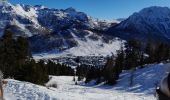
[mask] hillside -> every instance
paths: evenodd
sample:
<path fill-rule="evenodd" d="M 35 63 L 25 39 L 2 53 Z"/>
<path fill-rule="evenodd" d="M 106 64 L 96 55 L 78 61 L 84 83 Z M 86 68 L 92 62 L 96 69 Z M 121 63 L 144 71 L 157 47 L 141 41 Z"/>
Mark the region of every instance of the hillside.
<path fill-rule="evenodd" d="M 153 65 L 148 65 L 144 67 L 146 68 L 141 69 L 137 69 L 135 72 L 134 83 L 132 87 L 129 87 L 129 77 L 130 73 L 128 72 L 124 72 L 120 75 L 120 79 L 118 80 L 118 84 L 114 86 L 115 87 L 99 84 L 101 85 L 94 85 L 92 81 L 91 83 L 93 84 L 83 85 L 84 84 L 79 85 L 75 85 L 73 81 L 72 82 L 73 77 L 69 76 L 53 76 L 52 80 L 47 84 L 53 83 L 57 81 L 58 89 L 52 88 L 47 89 L 46 87 L 40 86 L 33 84 L 25 82 L 22 82 L 10 79 L 6 79 L 9 81 L 6 87 L 4 87 L 5 91 L 6 100 L 16 100 L 21 99 L 30 100 L 35 100 L 39 99 L 44 100 L 50 100 L 48 99 L 55 100 L 77 100 L 81 99 L 86 100 L 92 100 L 90 99 L 97 100 L 104 100 L 102 99 L 109 100 L 132 100 L 132 96 L 134 100 L 156 100 L 156 98 L 154 97 L 156 85 L 154 84 L 158 84 L 161 79 L 161 78 L 165 76 L 170 67 L 169 66 L 170 64 L 157 64 Z M 9 96 L 14 98 L 9 98 Z"/>
<path fill-rule="evenodd" d="M 63 56 L 68 54 L 69 55 L 75 55 L 75 50 L 78 49 L 77 52 L 80 52 L 76 55 L 100 55 L 112 54 L 110 53 L 115 51 L 109 49 L 110 50 L 104 51 L 109 47 L 107 46 L 111 46 L 115 45 L 114 41 L 116 38 L 111 36 L 111 37 L 104 33 L 104 31 L 110 27 L 115 25 L 119 23 L 118 21 L 109 21 L 101 20 L 94 18 L 91 17 L 85 13 L 78 11 L 74 8 L 60 9 L 49 8 L 39 5 L 34 6 L 21 4 L 14 5 L 8 2 L 3 2 L 0 6 L 0 38 L 3 34 L 3 31 L 6 29 L 11 31 L 12 32 L 14 37 L 22 36 L 27 38 L 29 40 L 32 53 L 36 54 L 53 52 L 62 54 L 62 52 L 64 52 Z M 85 48 L 90 48 L 93 47 L 93 49 L 91 50 L 84 50 L 81 54 L 80 51 Z M 119 48 L 115 47 L 116 51 Z"/>
<path fill-rule="evenodd" d="M 134 13 L 125 20 L 123 21 L 119 24 L 115 26 L 111 27 L 108 29 L 108 33 L 109 33 L 122 39 L 130 40 L 131 39 L 135 39 L 143 41 L 148 41 L 149 39 L 150 43 L 152 41 L 157 43 L 159 41 L 157 40 L 168 43 L 170 42 L 170 9 L 167 7 L 151 6 L 153 7 L 148 7 L 141 10 L 142 11 L 136 12 Z"/>

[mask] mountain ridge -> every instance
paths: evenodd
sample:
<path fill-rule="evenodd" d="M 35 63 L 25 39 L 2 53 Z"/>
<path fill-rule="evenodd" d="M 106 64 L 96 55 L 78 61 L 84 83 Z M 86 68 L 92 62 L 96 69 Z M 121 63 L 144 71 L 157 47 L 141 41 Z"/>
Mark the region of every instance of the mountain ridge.
<path fill-rule="evenodd" d="M 170 9 L 167 7 L 152 6 L 152 7 L 145 8 L 138 12 L 136 12 L 130 16 L 125 20 L 123 21 L 119 24 L 108 29 L 108 32 L 114 34 L 114 36 L 118 36 L 119 37 L 127 40 L 132 39 L 136 39 L 140 40 L 147 41 L 151 39 L 154 41 L 160 40 L 166 42 L 166 43 L 170 43 Z"/>
<path fill-rule="evenodd" d="M 20 4 L 13 5 L 8 2 L 5 2 L 4 4 L 0 6 L 0 20 L 1 28 L 0 26 L 1 34 L 2 37 L 3 31 L 8 25 L 7 29 L 14 33 L 13 35 L 16 37 L 18 36 L 22 36 L 26 37 L 30 41 L 31 47 L 33 53 L 38 53 L 55 51 L 57 53 L 68 52 L 68 50 L 71 54 L 75 55 L 74 51 L 72 51 L 73 48 L 77 48 L 79 50 L 83 49 L 84 52 L 83 55 L 87 55 L 85 53 L 92 55 L 98 55 L 105 50 L 104 55 L 109 54 L 118 50 L 117 46 L 115 50 L 110 50 L 112 49 L 107 50 L 104 48 L 108 48 L 108 45 L 112 45 L 117 44 L 118 39 L 117 41 L 116 37 L 111 37 L 104 32 L 108 28 L 111 26 L 118 24 L 118 22 L 117 21 L 111 22 L 97 19 L 93 18 L 82 12 L 77 11 L 73 8 L 61 9 L 48 8 L 40 5 L 33 6 Z M 87 50 L 84 48 L 91 48 L 93 47 L 97 47 L 92 49 Z M 90 53 L 88 53 L 92 51 L 96 51 L 97 52 Z M 91 46 L 88 41 L 91 41 Z"/>
<path fill-rule="evenodd" d="M 132 39 L 136 39 L 143 42 L 150 41 L 154 41 L 155 43 L 163 41 L 163 42 L 170 43 L 170 9 L 167 7 L 160 7 L 156 6 L 145 8 L 140 11 L 133 14 L 126 19 L 120 22 L 116 21 L 112 22 L 101 20 L 93 18 L 82 12 L 77 11 L 73 8 L 61 9 L 48 8 L 40 5 L 30 6 L 32 5 L 25 5 L 21 4 L 13 5 L 7 2 L 6 2 L 0 6 L 0 32 L 2 36 L 4 30 L 8 25 L 8 29 L 14 33 L 13 35 L 17 37 L 18 36 L 22 36 L 26 37 L 30 41 L 32 53 L 37 54 L 45 53 L 47 54 L 52 52 L 57 55 L 64 56 L 78 56 L 78 54 L 81 56 L 86 56 L 93 55 L 97 56 L 101 55 L 105 56 L 110 55 L 116 53 L 116 50 L 119 50 L 121 43 Z"/>

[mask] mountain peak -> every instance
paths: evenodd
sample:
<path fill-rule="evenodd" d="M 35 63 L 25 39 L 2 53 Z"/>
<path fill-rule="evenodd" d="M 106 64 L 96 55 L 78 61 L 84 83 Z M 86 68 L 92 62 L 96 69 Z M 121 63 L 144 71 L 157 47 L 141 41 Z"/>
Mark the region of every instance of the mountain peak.
<path fill-rule="evenodd" d="M 70 7 L 64 10 L 67 12 L 76 12 L 76 10 L 72 7 Z"/>
<path fill-rule="evenodd" d="M 158 18 L 162 19 L 168 17 L 170 17 L 170 9 L 167 7 L 151 6 L 153 7 L 151 7 L 145 8 L 140 11 L 139 14 L 143 16 L 143 17 L 154 18 Z"/>
<path fill-rule="evenodd" d="M 13 5 L 8 2 L 9 1 L 3 0 L 1 0 L 0 2 L 0 6 L 10 6 Z"/>
<path fill-rule="evenodd" d="M 154 6 L 146 8 L 145 8 L 140 11 L 135 13 L 132 15 L 127 19 L 123 21 L 118 25 L 109 29 L 109 32 L 114 32 L 115 36 L 119 36 L 120 38 L 129 39 L 138 39 L 143 41 L 147 41 L 150 37 L 151 38 L 155 41 L 160 40 L 164 42 L 169 42 L 170 40 L 170 9 L 167 7 L 163 7 Z"/>
<path fill-rule="evenodd" d="M 42 9 L 47 8 L 45 6 L 41 5 L 35 5 L 34 7 L 38 9 Z"/>
<path fill-rule="evenodd" d="M 150 6 L 152 7 L 148 7 L 141 10 L 140 12 L 151 12 L 151 11 L 153 12 L 157 12 L 162 11 L 160 12 L 165 11 L 169 11 L 170 9 L 167 7 L 155 6 Z"/>

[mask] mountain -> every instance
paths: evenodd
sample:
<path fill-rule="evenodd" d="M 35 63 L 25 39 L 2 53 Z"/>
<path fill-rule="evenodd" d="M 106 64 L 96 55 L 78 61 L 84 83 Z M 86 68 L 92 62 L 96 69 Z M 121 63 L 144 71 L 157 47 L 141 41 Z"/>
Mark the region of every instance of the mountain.
<path fill-rule="evenodd" d="M 2 2 L 0 5 L 0 36 L 2 36 L 5 28 L 13 32 L 13 37 L 23 36 L 27 38 L 30 42 L 31 49 L 33 54 L 38 54 L 38 58 L 42 58 L 41 56 L 51 57 L 66 56 L 106 56 L 116 52 L 120 47 L 122 40 L 137 39 L 143 41 L 152 41 L 156 43 L 162 41 L 167 42 L 165 43 L 170 43 L 170 9 L 166 7 L 155 7 L 157 6 L 147 8 L 135 13 L 128 18 L 120 22 L 118 21 L 109 21 L 101 20 L 93 18 L 82 12 L 77 11 L 73 8 L 61 9 L 48 8 L 40 5 L 30 6 L 32 5 L 25 5 L 21 4 L 13 5 L 7 2 Z"/>
<path fill-rule="evenodd" d="M 2 2 L 0 6 L 0 36 L 2 36 L 5 28 L 13 32 L 14 37 L 21 36 L 23 36 L 29 39 L 31 46 L 32 52 L 35 53 L 42 53 L 51 52 L 58 53 L 67 52 L 68 55 L 93 55 L 102 55 L 102 53 L 106 55 L 111 54 L 111 52 L 116 51 L 118 46 L 113 50 L 114 46 L 119 40 L 104 33 L 104 31 L 108 29 L 110 26 L 114 26 L 118 23 L 117 21 L 113 22 L 110 22 L 97 19 L 93 18 L 82 12 L 77 11 L 73 8 L 63 9 L 57 9 L 49 8 L 39 5 L 34 6 L 21 4 L 13 5 L 8 2 Z"/>
<path fill-rule="evenodd" d="M 125 18 L 117 18 L 119 19 L 115 19 L 120 22 L 121 22 L 127 19 Z"/>
<path fill-rule="evenodd" d="M 106 31 L 115 36 L 117 36 L 123 39 L 129 40 L 130 39 L 138 39 L 143 41 L 152 40 L 158 42 L 159 40 L 162 41 L 170 43 L 170 9 L 167 7 L 160 7 L 155 6 L 151 7 L 145 8 L 144 9 L 140 11 L 135 13 L 125 20 L 123 21 L 119 24 L 110 28 Z"/>

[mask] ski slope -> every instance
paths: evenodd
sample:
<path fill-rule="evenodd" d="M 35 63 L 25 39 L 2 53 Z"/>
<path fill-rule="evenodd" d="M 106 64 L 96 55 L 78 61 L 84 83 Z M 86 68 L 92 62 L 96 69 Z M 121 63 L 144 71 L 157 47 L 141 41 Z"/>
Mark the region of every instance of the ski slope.
<path fill-rule="evenodd" d="M 118 84 L 114 86 L 108 86 L 100 84 L 100 85 L 87 84 L 75 85 L 75 83 L 71 80 L 73 80 L 73 76 L 52 76 L 52 79 L 46 84 L 48 85 L 52 83 L 57 83 L 57 88 L 48 88 L 30 83 L 26 82 L 22 82 L 15 80 L 11 79 L 7 79 L 8 83 L 5 87 L 4 85 L 5 93 L 5 99 L 8 100 L 156 100 L 155 95 L 154 97 L 155 92 L 156 84 L 159 84 L 159 81 L 166 75 L 169 70 L 170 66 L 170 64 L 157 64 L 153 65 L 148 65 L 144 67 L 146 68 L 141 69 L 137 69 L 134 74 L 134 82 L 133 86 L 129 87 L 129 82 L 130 72 L 127 71 L 122 73 L 119 80 L 118 79 Z"/>

